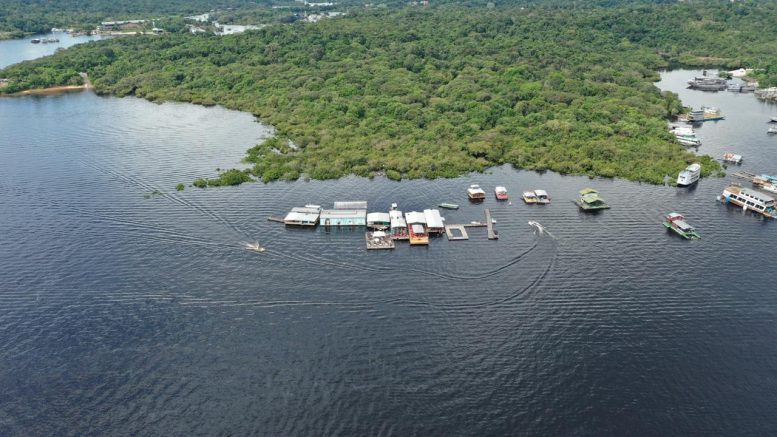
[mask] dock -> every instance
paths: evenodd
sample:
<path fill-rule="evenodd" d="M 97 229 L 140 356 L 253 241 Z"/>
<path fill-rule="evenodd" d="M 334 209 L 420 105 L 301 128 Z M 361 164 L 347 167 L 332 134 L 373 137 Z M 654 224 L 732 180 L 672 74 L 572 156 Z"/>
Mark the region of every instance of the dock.
<path fill-rule="evenodd" d="M 488 239 L 491 240 L 495 240 L 499 238 L 498 236 L 498 232 L 494 229 L 494 224 L 491 215 L 490 209 L 485 209 L 486 223 L 488 231 Z"/>
<path fill-rule="evenodd" d="M 365 238 L 368 251 L 369 250 L 391 249 L 395 249 L 395 244 L 394 239 L 392 239 L 390 235 L 382 231 L 378 231 L 374 232 L 365 232 Z"/>
<path fill-rule="evenodd" d="M 445 232 L 448 239 L 450 241 L 468 240 L 469 238 L 466 228 L 467 225 L 454 224 L 450 225 L 445 225 Z M 456 235 L 455 232 L 459 232 L 459 235 Z"/>
<path fill-rule="evenodd" d="M 732 174 L 733 177 L 735 177 L 747 180 L 752 181 L 757 175 L 753 173 L 745 171 L 740 171 Z"/>

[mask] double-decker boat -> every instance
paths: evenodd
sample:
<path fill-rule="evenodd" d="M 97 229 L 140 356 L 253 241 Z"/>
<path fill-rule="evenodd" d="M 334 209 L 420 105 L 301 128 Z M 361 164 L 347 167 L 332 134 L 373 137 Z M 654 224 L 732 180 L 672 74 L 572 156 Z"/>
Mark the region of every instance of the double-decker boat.
<path fill-rule="evenodd" d="M 481 201 L 485 199 L 485 192 L 480 186 L 476 184 L 471 184 L 467 191 L 467 194 L 470 200 L 475 201 Z"/>
<path fill-rule="evenodd" d="M 761 214 L 765 217 L 769 218 L 773 218 L 777 217 L 777 209 L 775 209 L 775 198 L 757 191 L 745 188 L 735 185 L 730 185 L 724 189 L 722 195 L 718 197 L 721 202 L 726 203 L 731 203 L 741 207 L 745 210 L 751 210 Z"/>
<path fill-rule="evenodd" d="M 551 201 L 550 197 L 546 191 L 544 190 L 535 190 L 534 192 L 537 198 L 537 203 L 540 204 L 549 204 Z"/>
<path fill-rule="evenodd" d="M 718 108 L 710 107 L 706 107 L 702 106 L 700 110 L 693 110 L 688 114 L 687 119 L 690 122 L 699 122 L 720 120 L 725 119 Z"/>
<path fill-rule="evenodd" d="M 697 233 L 695 229 L 686 222 L 684 216 L 678 213 L 672 213 L 668 214 L 665 218 L 663 225 L 668 229 L 687 239 L 698 239 L 702 237 Z"/>
<path fill-rule="evenodd" d="M 591 188 L 586 188 L 579 192 L 580 196 L 579 200 L 575 202 L 582 210 L 587 211 L 595 211 L 603 209 L 608 209 L 609 207 L 599 195 L 598 191 Z"/>
<path fill-rule="evenodd" d="M 699 180 L 700 176 L 701 166 L 697 163 L 693 163 L 680 172 L 677 179 L 677 186 L 687 186 L 691 185 Z"/>

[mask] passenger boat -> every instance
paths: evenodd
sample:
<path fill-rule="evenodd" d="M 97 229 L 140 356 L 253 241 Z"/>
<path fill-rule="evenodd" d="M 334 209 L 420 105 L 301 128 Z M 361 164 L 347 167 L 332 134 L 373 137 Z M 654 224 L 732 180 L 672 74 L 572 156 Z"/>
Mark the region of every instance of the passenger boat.
<path fill-rule="evenodd" d="M 495 187 L 495 195 L 497 200 L 508 200 L 508 194 L 506 188 L 502 186 L 499 186 Z"/>
<path fill-rule="evenodd" d="M 594 211 L 604 209 L 608 209 L 609 207 L 599 195 L 597 191 L 591 188 L 586 188 L 579 192 L 580 196 L 579 200 L 575 202 L 582 210 L 587 211 Z"/>
<path fill-rule="evenodd" d="M 438 205 L 440 208 L 456 210 L 460 207 L 459 206 L 458 204 L 450 203 L 442 203 Z"/>
<path fill-rule="evenodd" d="M 471 184 L 467 191 L 467 194 L 470 200 L 477 201 L 481 201 L 485 199 L 485 192 L 480 186 L 476 184 Z"/>
<path fill-rule="evenodd" d="M 537 196 L 535 192 L 533 191 L 526 191 L 522 193 L 522 198 L 526 204 L 533 204 L 538 202 Z"/>
<path fill-rule="evenodd" d="M 724 162 L 727 162 L 735 164 L 741 164 L 742 162 L 742 156 L 737 154 L 729 153 L 724 153 L 722 158 Z"/>
<path fill-rule="evenodd" d="M 759 213 L 768 218 L 773 218 L 777 217 L 777 209 L 775 209 L 775 199 L 768 195 L 752 190 L 735 185 L 731 185 L 724 189 L 722 195 L 717 197 L 720 201 L 727 204 L 730 203 L 740 206 L 745 210 L 751 210 Z"/>
<path fill-rule="evenodd" d="M 689 122 L 700 122 L 720 120 L 724 119 L 719 109 L 712 107 L 706 107 L 702 106 L 700 110 L 696 110 L 692 111 L 688 114 L 687 118 Z"/>
<path fill-rule="evenodd" d="M 535 190 L 534 192 L 537 198 L 537 203 L 540 204 L 548 204 L 552 201 L 551 200 L 547 192 L 543 190 Z"/>
<path fill-rule="evenodd" d="M 770 127 L 767 131 L 768 134 L 777 134 L 777 128 L 775 127 Z"/>
<path fill-rule="evenodd" d="M 699 180 L 700 176 L 701 166 L 697 163 L 693 163 L 680 172 L 677 179 L 677 186 L 687 186 L 691 185 L 695 183 Z"/>
<path fill-rule="evenodd" d="M 41 39 L 37 38 L 35 38 L 31 40 L 32 45 L 33 44 L 37 44 L 41 43 Z"/>
<path fill-rule="evenodd" d="M 704 91 L 718 91 L 723 90 L 727 88 L 726 79 L 715 77 L 695 77 L 694 79 L 688 81 L 688 88 L 701 90 Z"/>
<path fill-rule="evenodd" d="M 701 237 L 692 226 L 685 222 L 685 218 L 680 214 L 672 212 L 668 214 L 665 218 L 663 225 L 668 229 L 687 239 L 700 239 Z"/>

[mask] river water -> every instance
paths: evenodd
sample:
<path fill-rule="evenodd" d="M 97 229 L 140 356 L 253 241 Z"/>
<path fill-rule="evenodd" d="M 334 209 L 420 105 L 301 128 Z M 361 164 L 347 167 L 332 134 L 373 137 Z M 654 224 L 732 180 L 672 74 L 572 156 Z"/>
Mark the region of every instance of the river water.
<path fill-rule="evenodd" d="M 90 35 L 72 36 L 65 32 L 52 32 L 52 33 L 37 35 L 19 39 L 0 41 L 0 69 L 16 63 L 26 60 L 34 59 L 53 54 L 58 48 L 65 48 L 82 43 L 102 39 L 103 37 L 99 35 Z M 52 43 L 44 43 L 32 44 L 31 39 L 36 38 L 58 39 L 60 42 Z"/>
<path fill-rule="evenodd" d="M 76 94 L 0 99 L 0 409 L 0 434 L 237 434 L 604 435 L 634 433 L 642 435 L 768 435 L 777 432 L 773 411 L 777 400 L 777 293 L 771 261 L 777 257 L 775 225 L 714 201 L 729 179 L 706 179 L 690 189 L 520 171 L 506 167 L 450 180 L 396 182 L 349 177 L 336 181 L 285 182 L 177 192 L 174 185 L 237 165 L 245 150 L 271 132 L 248 115 L 222 109 Z M 386 210 L 393 201 L 408 211 L 447 201 L 462 204 L 461 210 L 443 212 L 450 224 L 483 219 L 483 207 L 492 208 L 501 239 L 488 242 L 484 230 L 471 230 L 469 242 L 435 238 L 427 249 L 400 243 L 395 251 L 365 251 L 362 231 L 291 230 L 265 219 L 306 203 L 328 205 L 337 200 L 368 200 L 371 211 Z M 683 82 L 695 72 L 666 73 L 660 85 L 679 92 L 686 103 L 719 105 L 728 119 L 701 128 L 702 153 L 742 152 L 747 170 L 777 170 L 776 139 L 767 138 L 765 121 L 777 111 L 749 95 L 682 91 Z M 661 224 L 663 213 L 682 212 L 704 237 L 691 243 L 668 233 Z M 582 214 L 571 202 L 579 188 L 596 187 L 613 208 L 598 214 Z M 548 189 L 554 203 L 542 208 L 517 201 L 521 189 Z M 464 189 L 478 182 L 490 193 L 484 205 L 468 204 Z M 495 185 L 506 185 L 514 200 L 498 204 L 490 194 Z M 245 251 L 242 244 L 257 241 L 268 248 L 264 253 Z M 552 235 L 538 235 L 527 221 L 540 221 Z"/>

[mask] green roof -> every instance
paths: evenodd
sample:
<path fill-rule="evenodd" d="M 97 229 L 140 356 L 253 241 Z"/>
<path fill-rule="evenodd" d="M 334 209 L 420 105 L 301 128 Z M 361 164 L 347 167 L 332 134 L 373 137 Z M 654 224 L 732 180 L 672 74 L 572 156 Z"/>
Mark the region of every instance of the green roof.
<path fill-rule="evenodd" d="M 594 189 L 590 188 L 586 188 L 584 189 L 579 191 L 579 194 L 584 195 L 594 193 L 598 193 L 598 191 Z"/>

